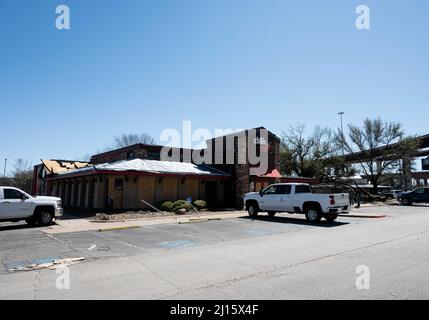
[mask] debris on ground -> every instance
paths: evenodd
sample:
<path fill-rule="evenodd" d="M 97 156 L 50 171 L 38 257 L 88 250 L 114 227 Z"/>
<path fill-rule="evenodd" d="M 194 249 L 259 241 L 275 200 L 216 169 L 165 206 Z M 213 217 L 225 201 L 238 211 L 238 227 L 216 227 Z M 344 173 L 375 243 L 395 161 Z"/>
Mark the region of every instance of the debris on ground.
<path fill-rule="evenodd" d="M 110 220 L 110 219 L 109 215 L 108 215 L 104 213 L 97 213 L 95 217 L 96 220 Z"/>
<path fill-rule="evenodd" d="M 184 208 L 182 208 L 175 211 L 176 216 L 177 215 L 183 215 L 187 213 L 187 210 Z"/>
<path fill-rule="evenodd" d="M 16 267 L 11 269 L 11 271 L 30 271 L 35 270 L 48 269 L 52 270 L 66 266 L 72 265 L 84 260 L 86 258 L 82 257 L 77 257 L 79 258 L 66 258 L 56 259 L 49 262 L 41 263 L 40 264 L 34 263 L 22 266 Z"/>

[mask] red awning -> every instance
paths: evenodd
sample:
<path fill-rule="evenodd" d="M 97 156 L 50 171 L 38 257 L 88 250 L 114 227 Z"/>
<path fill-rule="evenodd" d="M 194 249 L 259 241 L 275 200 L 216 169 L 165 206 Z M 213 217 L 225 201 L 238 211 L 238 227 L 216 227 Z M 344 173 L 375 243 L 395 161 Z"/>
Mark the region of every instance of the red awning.
<path fill-rule="evenodd" d="M 278 170 L 277 169 L 273 169 L 272 171 L 267 173 L 263 175 L 258 176 L 258 177 L 267 178 L 282 178 L 282 176 Z"/>

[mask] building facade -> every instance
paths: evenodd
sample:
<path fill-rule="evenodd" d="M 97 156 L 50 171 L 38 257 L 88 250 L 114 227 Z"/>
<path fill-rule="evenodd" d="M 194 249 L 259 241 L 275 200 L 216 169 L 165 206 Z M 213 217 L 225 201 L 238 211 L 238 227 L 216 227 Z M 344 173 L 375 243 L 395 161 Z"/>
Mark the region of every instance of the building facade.
<path fill-rule="evenodd" d="M 62 198 L 65 207 L 93 210 L 109 209 L 116 210 L 126 210 L 147 209 L 160 202 L 191 199 L 205 200 L 210 207 L 225 208 L 242 208 L 242 196 L 249 191 L 258 191 L 275 182 L 302 182 L 315 183 L 313 179 L 281 176 L 280 171 L 280 139 L 263 127 L 259 127 L 206 140 L 206 149 L 192 149 L 174 148 L 157 145 L 138 144 L 98 154 L 92 156 L 90 162 L 51 160 L 44 161 L 34 168 L 33 194 L 54 195 Z"/>

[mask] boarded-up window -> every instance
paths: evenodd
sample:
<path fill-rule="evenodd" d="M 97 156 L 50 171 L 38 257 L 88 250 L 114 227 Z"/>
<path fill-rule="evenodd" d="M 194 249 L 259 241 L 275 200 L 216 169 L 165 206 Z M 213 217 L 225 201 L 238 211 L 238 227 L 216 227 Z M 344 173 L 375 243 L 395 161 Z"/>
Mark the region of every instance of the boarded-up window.
<path fill-rule="evenodd" d="M 123 179 L 121 179 L 117 178 L 116 180 L 115 178 L 115 189 L 119 191 L 122 191 L 123 189 L 123 185 L 124 183 Z"/>

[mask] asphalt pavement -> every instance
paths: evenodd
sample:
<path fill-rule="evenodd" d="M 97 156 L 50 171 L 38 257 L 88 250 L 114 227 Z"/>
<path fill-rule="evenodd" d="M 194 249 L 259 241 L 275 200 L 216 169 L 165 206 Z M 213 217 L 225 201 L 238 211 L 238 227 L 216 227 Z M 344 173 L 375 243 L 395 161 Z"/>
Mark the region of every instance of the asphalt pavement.
<path fill-rule="evenodd" d="M 53 234 L 46 233 L 47 228 L 31 228 L 22 223 L 0 223 L 0 299 L 290 299 L 399 299 L 406 298 L 429 299 L 429 207 L 378 206 L 353 211 L 385 218 L 361 218 L 341 217 L 334 223 L 308 224 L 302 215 L 281 214 L 273 218 L 267 216 L 251 219 L 244 212 L 240 217 L 186 224 L 170 223 L 143 226 L 135 229 L 100 232 L 96 230 Z M 63 275 L 59 270 L 43 269 L 31 271 L 14 271 L 23 266 L 38 265 L 58 259 L 84 257 L 84 261 L 68 266 L 69 287 L 58 287 L 58 279 Z M 359 278 L 363 269 L 366 279 Z M 363 289 L 358 283 L 366 283 Z"/>

